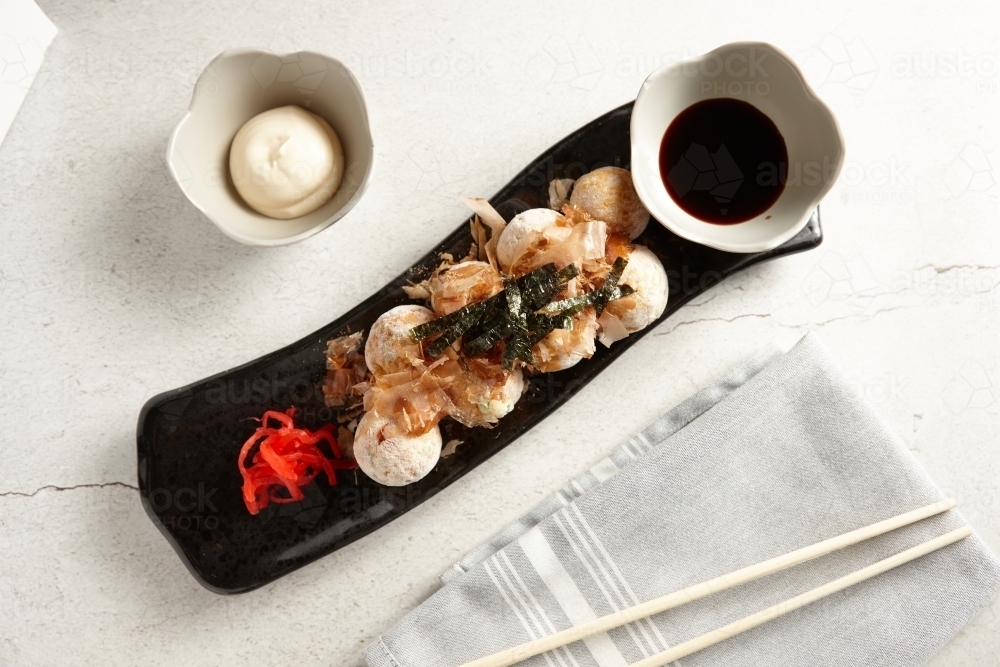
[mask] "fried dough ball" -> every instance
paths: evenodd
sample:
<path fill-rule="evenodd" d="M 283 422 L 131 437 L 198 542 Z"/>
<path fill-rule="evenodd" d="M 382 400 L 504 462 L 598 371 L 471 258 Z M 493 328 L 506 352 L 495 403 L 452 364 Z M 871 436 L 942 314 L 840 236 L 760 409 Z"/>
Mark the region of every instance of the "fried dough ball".
<path fill-rule="evenodd" d="M 433 320 L 437 316 L 430 309 L 417 305 L 400 305 L 381 315 L 371 327 L 365 346 L 365 361 L 370 371 L 379 376 L 411 369 L 411 360 L 421 358 L 420 344 L 410 337 L 410 331 L 413 327 Z"/>
<path fill-rule="evenodd" d="M 500 236 L 496 250 L 498 262 L 508 272 L 516 259 L 515 253 L 521 241 L 533 232 L 542 232 L 549 227 L 554 225 L 563 217 L 559 212 L 545 208 L 525 210 L 513 218 L 507 225 Z"/>
<path fill-rule="evenodd" d="M 498 420 L 511 412 L 522 395 L 525 385 L 521 368 L 517 368 L 509 374 L 505 383 L 494 394 L 486 406 L 481 406 L 481 410 L 489 417 Z"/>
<path fill-rule="evenodd" d="M 470 303 L 481 301 L 495 295 L 503 289 L 501 275 L 488 262 L 478 261 L 466 261 L 454 265 L 432 277 L 428 282 L 428 287 L 432 308 L 439 315 L 446 315 L 458 310 Z"/>
<path fill-rule="evenodd" d="M 428 474 L 438 462 L 442 447 L 442 437 L 439 427 L 435 426 L 425 433 L 417 435 L 404 434 L 386 438 L 383 432 L 392 421 L 373 411 L 369 411 L 361 419 L 356 430 L 354 442 L 354 454 L 362 471 L 376 482 L 388 486 L 403 486 L 419 480 Z"/>
<path fill-rule="evenodd" d="M 669 291 L 667 276 L 663 265 L 653 252 L 643 246 L 634 246 L 627 258 L 628 262 L 618 283 L 632 287 L 635 291 L 632 295 L 608 304 L 607 310 L 620 319 L 627 331 L 631 333 L 643 329 L 657 319 L 664 311 L 668 301 Z"/>
<path fill-rule="evenodd" d="M 596 313 L 592 306 L 573 316 L 573 328 L 569 330 L 555 329 L 532 348 L 535 369 L 540 372 L 553 372 L 570 368 L 585 358 L 590 358 L 596 350 L 596 339 L 598 327 Z"/>
<path fill-rule="evenodd" d="M 503 417 L 512 411 L 523 392 L 525 384 L 522 370 L 518 368 L 508 372 L 492 372 L 487 375 L 477 372 L 473 360 L 470 370 L 456 377 L 455 384 L 448 390 L 455 407 L 450 416 L 467 425 L 495 424 Z"/>
<path fill-rule="evenodd" d="M 575 182 L 570 198 L 570 202 L 593 218 L 605 222 L 610 233 L 622 234 L 632 240 L 640 235 L 647 226 L 650 215 L 637 195 L 630 172 L 625 169 L 609 166 L 594 170 L 581 177 Z"/>

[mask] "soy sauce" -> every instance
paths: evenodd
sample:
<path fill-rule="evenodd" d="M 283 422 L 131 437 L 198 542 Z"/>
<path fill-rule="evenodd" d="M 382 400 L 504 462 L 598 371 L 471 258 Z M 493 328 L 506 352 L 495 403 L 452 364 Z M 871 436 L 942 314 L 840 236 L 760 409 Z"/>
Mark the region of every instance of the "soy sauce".
<path fill-rule="evenodd" d="M 668 127 L 661 142 L 659 161 L 661 178 L 672 199 L 686 212 L 703 221 L 719 224 L 733 224 L 747 221 L 767 211 L 783 192 L 788 169 L 788 159 L 785 141 L 773 121 L 751 104 L 738 99 L 718 98 L 695 103 L 679 114 Z"/>

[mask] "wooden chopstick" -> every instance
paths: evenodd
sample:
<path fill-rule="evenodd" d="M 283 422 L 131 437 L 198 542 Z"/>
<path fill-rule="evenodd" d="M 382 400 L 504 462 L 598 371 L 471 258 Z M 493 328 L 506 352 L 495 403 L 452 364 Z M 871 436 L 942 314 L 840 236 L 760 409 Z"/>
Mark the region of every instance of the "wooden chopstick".
<path fill-rule="evenodd" d="M 654 599 L 571 628 L 466 663 L 460 667 L 506 667 L 531 657 L 670 609 L 776 572 L 944 512 L 957 506 L 955 499 L 947 499 L 840 535 Z"/>
<path fill-rule="evenodd" d="M 758 626 L 834 593 L 842 590 L 970 536 L 972 532 L 971 527 L 965 526 L 930 540 L 845 576 L 741 619 L 632 664 L 631 667 L 660 667 Z"/>

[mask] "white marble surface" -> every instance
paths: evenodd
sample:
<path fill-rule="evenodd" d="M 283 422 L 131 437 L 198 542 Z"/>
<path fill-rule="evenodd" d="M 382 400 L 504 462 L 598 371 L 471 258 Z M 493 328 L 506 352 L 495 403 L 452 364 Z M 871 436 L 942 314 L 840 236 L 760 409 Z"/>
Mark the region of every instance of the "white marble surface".
<path fill-rule="evenodd" d="M 224 664 L 359 665 L 361 648 L 434 590 L 438 574 L 471 547 L 669 407 L 771 339 L 792 340 L 807 330 L 817 331 L 945 491 L 959 499 L 970 522 L 1000 552 L 1000 345 L 1000 221 L 998 217 L 1000 62 L 996 5 L 982 0 L 957 6 L 939 2 L 770 2 L 636 3 L 628 7 L 538 2 L 473 3 L 444 0 L 416 8 L 372 2 L 169 3 L 41 0 L 60 31 L 0 152 L 0 416 L 5 427 L 0 486 L 0 664 L 14 666 L 82 664 L 211 665 Z M 841 120 L 848 144 L 848 168 L 824 206 L 825 245 L 815 251 L 753 269 L 711 291 L 649 335 L 546 422 L 439 496 L 375 534 L 252 594 L 224 598 L 201 589 L 145 515 L 137 498 L 134 429 L 139 408 L 148 397 L 266 353 L 324 325 L 409 265 L 465 216 L 458 194 L 491 194 L 552 141 L 633 96 L 645 75 L 660 64 L 745 37 L 770 41 L 794 55 Z M 215 53 L 236 46 L 325 51 L 353 65 L 368 95 L 377 147 L 376 177 L 361 204 L 335 227 L 298 246 L 270 250 L 243 247 L 227 239 L 189 205 L 170 179 L 162 161 L 167 137 L 186 107 L 195 77 Z M 938 667 L 1000 666 L 1000 602 L 995 602 L 930 663 Z"/>

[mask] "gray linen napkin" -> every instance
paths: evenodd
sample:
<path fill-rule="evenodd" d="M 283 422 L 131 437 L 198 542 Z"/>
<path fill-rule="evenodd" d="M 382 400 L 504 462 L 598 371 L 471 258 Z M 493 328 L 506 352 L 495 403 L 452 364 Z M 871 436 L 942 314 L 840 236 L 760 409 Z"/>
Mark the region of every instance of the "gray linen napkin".
<path fill-rule="evenodd" d="M 450 581 L 365 651 L 370 667 L 451 667 L 944 498 L 932 480 L 845 378 L 820 342 L 810 334 L 785 355 L 766 350 L 668 413 L 550 500 L 470 554 L 446 577 Z M 915 666 L 923 664 L 968 622 L 1000 590 L 1000 561 L 974 536 L 682 660 L 684 667 L 719 666 L 791 667 L 845 665 Z M 526 667 L 622 667 L 965 524 L 959 513 L 952 511 L 816 560 L 523 662 Z"/>

